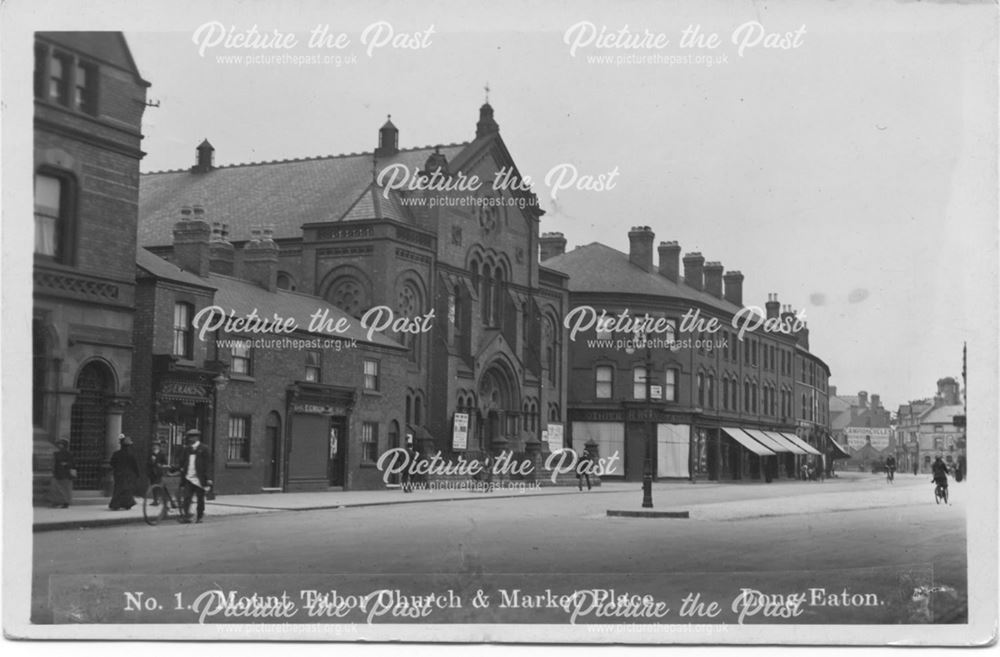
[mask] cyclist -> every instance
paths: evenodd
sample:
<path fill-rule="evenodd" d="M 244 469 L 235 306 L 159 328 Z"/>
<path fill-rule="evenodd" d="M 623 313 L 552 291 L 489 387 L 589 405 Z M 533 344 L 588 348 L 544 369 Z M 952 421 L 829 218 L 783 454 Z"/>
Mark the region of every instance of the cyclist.
<path fill-rule="evenodd" d="M 938 455 L 933 463 L 931 467 L 933 476 L 933 481 L 936 486 L 940 486 L 946 491 L 948 487 L 948 481 L 947 476 L 949 473 L 949 468 L 940 455 Z"/>
<path fill-rule="evenodd" d="M 890 455 L 886 458 L 885 465 L 885 469 L 887 476 L 888 481 L 892 482 L 894 478 L 894 474 L 896 467 L 896 461 L 894 456 Z"/>

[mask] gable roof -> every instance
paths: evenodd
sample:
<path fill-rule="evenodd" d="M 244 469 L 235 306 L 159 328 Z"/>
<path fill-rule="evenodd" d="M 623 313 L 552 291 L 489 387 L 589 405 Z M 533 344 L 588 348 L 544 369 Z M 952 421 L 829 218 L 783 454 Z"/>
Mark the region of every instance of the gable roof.
<path fill-rule="evenodd" d="M 78 52 L 101 62 L 128 72 L 133 75 L 136 81 L 143 86 L 149 87 L 150 83 L 141 77 L 124 35 L 120 32 L 92 31 L 41 31 L 36 33 L 36 37 Z"/>
<path fill-rule="evenodd" d="M 358 204 L 373 182 L 373 152 L 222 166 L 203 173 L 194 173 L 187 169 L 142 174 L 140 180 L 138 241 L 140 246 L 167 246 L 172 244 L 172 230 L 179 217 L 180 207 L 185 204 L 203 203 L 207 221 L 228 223 L 230 240 L 239 242 L 250 238 L 250 228 L 273 224 L 275 239 L 301 237 L 301 226 L 308 223 L 356 219 L 372 206 Z M 402 163 L 412 172 L 421 171 L 434 146 L 399 151 L 396 155 L 378 158 L 377 165 L 380 169 L 392 164 Z M 379 206 L 382 211 L 408 221 L 409 214 L 396 200 L 392 203 Z M 444 145 L 440 150 L 452 163 L 470 144 Z"/>
<path fill-rule="evenodd" d="M 702 291 L 697 290 L 681 282 L 674 282 L 655 271 L 647 272 L 630 261 L 629 255 L 598 242 L 594 242 L 544 261 L 544 266 L 569 275 L 569 292 L 606 293 L 622 294 L 627 293 L 667 296 L 700 302 L 728 313 L 737 313 L 741 307 Z"/>
<path fill-rule="evenodd" d="M 154 254 L 139 246 L 136 251 L 136 262 L 137 266 L 154 276 L 161 279 L 177 282 L 192 286 L 209 289 L 216 289 L 207 280 L 181 269 L 174 264 Z"/>
<path fill-rule="evenodd" d="M 962 415 L 964 412 L 962 405 L 945 405 L 929 409 L 920 419 L 920 424 L 952 424 L 955 415 Z"/>

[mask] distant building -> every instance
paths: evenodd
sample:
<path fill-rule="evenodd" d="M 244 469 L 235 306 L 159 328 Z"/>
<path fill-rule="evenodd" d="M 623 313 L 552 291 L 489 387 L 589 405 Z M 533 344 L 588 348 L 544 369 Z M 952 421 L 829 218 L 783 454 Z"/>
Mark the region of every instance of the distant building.
<path fill-rule="evenodd" d="M 836 388 L 831 386 L 829 393 L 829 405 L 831 420 L 831 430 L 835 441 L 845 450 L 849 457 L 845 464 L 848 467 L 861 467 L 866 469 L 874 462 L 882 461 L 890 454 L 895 454 L 895 439 L 891 423 L 891 414 L 881 403 L 880 395 L 872 393 L 870 401 L 867 391 L 861 391 L 855 396 L 837 394 Z"/>
<path fill-rule="evenodd" d="M 33 465 L 36 500 L 51 472 L 51 457 L 56 439 L 67 438 L 77 466 L 77 489 L 102 489 L 108 485 L 108 457 L 118 446 L 123 414 L 131 396 L 133 377 L 133 328 L 137 210 L 142 117 L 149 83 L 142 79 L 121 32 L 38 32 L 35 37 L 34 104 L 34 308 L 32 320 L 33 354 Z"/>
<path fill-rule="evenodd" d="M 939 454 L 950 467 L 961 465 L 964 471 L 966 454 L 965 427 L 955 426 L 955 417 L 965 414 L 960 386 L 953 377 L 945 377 L 937 382 L 938 392 L 933 399 L 914 401 L 899 407 L 895 432 L 900 455 L 907 462 L 906 468 L 911 469 L 916 462 L 920 472 L 929 473 L 931 463 Z"/>

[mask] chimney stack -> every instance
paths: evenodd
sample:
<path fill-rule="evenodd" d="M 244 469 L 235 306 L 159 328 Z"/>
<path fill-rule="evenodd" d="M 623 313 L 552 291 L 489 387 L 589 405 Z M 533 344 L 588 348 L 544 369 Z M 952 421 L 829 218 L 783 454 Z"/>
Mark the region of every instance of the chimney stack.
<path fill-rule="evenodd" d="M 630 243 L 629 261 L 648 272 L 653 272 L 653 248 L 654 234 L 649 226 L 634 226 L 628 234 Z"/>
<path fill-rule="evenodd" d="M 743 307 L 742 298 L 742 292 L 744 277 L 739 270 L 726 272 L 724 276 L 725 288 L 725 300 L 738 307 Z"/>
<path fill-rule="evenodd" d="M 717 298 L 723 298 L 723 274 L 724 268 L 721 262 L 713 261 L 704 263 L 704 281 L 705 291 Z"/>
<path fill-rule="evenodd" d="M 679 281 L 679 258 L 681 251 L 680 245 L 675 241 L 668 241 L 666 242 L 661 242 L 658 248 L 659 262 L 659 273 L 675 283 Z"/>
<path fill-rule="evenodd" d="M 880 394 L 871 394 L 871 407 L 873 410 L 877 410 L 881 409 Z"/>
<path fill-rule="evenodd" d="M 212 222 L 212 234 L 209 246 L 210 256 L 209 268 L 211 272 L 230 276 L 234 275 L 235 248 L 228 240 L 228 224 Z"/>
<path fill-rule="evenodd" d="M 860 391 L 858 394 L 858 403 L 860 408 L 864 409 L 868 409 L 868 393 L 865 391 Z"/>
<path fill-rule="evenodd" d="M 193 207 L 185 206 L 181 208 L 181 219 L 173 228 L 173 261 L 180 268 L 201 277 L 206 276 L 209 272 L 209 242 L 211 231 L 210 227 L 204 219 L 204 210 L 199 204 Z"/>
<path fill-rule="evenodd" d="M 273 227 L 251 229 L 251 240 L 243 247 L 243 278 L 273 293 L 277 288 L 277 273 L 279 248 L 272 238 Z"/>
<path fill-rule="evenodd" d="M 550 258 L 564 254 L 567 241 L 562 232 L 548 232 L 542 234 L 539 240 L 540 246 L 540 261 L 544 262 Z"/>
<path fill-rule="evenodd" d="M 768 293 L 768 300 L 765 306 L 767 319 L 777 319 L 779 316 L 780 304 L 778 300 L 778 295 L 775 293 Z"/>
<path fill-rule="evenodd" d="M 700 252 L 692 252 L 685 255 L 683 259 L 684 267 L 684 276 L 685 282 L 688 286 L 698 290 L 702 290 L 704 285 L 703 280 L 703 269 L 705 260 Z"/>

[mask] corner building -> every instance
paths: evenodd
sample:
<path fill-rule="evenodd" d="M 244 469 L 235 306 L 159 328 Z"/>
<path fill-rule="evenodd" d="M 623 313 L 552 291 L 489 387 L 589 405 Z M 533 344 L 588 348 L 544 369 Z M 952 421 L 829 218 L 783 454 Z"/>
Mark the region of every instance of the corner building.
<path fill-rule="evenodd" d="M 117 448 L 123 415 L 130 400 L 133 378 L 133 316 L 135 304 L 135 245 L 142 118 L 149 84 L 140 75 L 123 35 L 116 32 L 37 32 L 34 47 L 34 233 L 32 344 L 33 368 L 33 485 L 36 502 L 41 499 L 51 472 L 51 459 L 56 439 L 68 438 L 78 474 L 74 485 L 79 490 L 110 490 L 109 457 Z"/>
<path fill-rule="evenodd" d="M 394 319 L 428 320 L 429 332 L 385 331 L 385 335 L 406 347 L 405 365 L 392 375 L 394 395 L 378 420 L 377 434 L 384 437 L 394 421 L 425 452 L 472 457 L 507 450 L 537 459 L 544 452 L 543 431 L 565 422 L 567 366 L 562 325 L 568 302 L 567 276 L 537 263 L 540 210 L 535 196 L 513 184 L 496 189 L 492 182 L 498 174 L 516 182 L 521 176 L 502 139 L 490 105 L 482 105 L 473 141 L 443 146 L 400 149 L 400 132 L 390 119 L 378 131 L 378 146 L 371 152 L 293 160 L 216 166 L 214 148 L 206 139 L 197 147 L 194 165 L 186 169 L 145 174 L 141 181 L 139 243 L 160 257 L 179 265 L 177 244 L 172 235 L 179 203 L 203 203 L 207 221 L 234 246 L 233 270 L 245 272 L 252 249 L 247 248 L 258 231 L 266 231 L 276 247 L 275 288 L 316 296 L 358 321 L 375 307 L 388 307 Z M 420 184 L 390 189 L 393 174 Z M 455 431 L 456 413 L 468 420 L 468 433 Z M 459 186 L 474 175 L 483 183 L 475 191 Z M 260 427 L 251 430 L 251 441 L 264 441 Z M 393 446 L 380 437 L 377 452 Z"/>
<path fill-rule="evenodd" d="M 654 267 L 654 232 L 646 225 L 630 230 L 628 254 L 596 242 L 565 252 L 566 239 L 561 233 L 546 233 L 540 241 L 543 265 L 568 276 L 571 314 L 586 306 L 613 318 L 625 312 L 633 318 L 649 315 L 667 328 L 641 342 L 631 332 L 600 331 L 596 323 L 569 339 L 569 440 L 577 451 L 589 444 L 603 457 L 619 454 L 618 467 L 607 476 L 641 481 L 648 448 L 654 478 L 761 479 L 798 476 L 800 464 L 810 459 L 817 463 L 825 448 L 824 422 L 814 390 L 826 387 L 830 369 L 808 350 L 808 328 L 804 326 L 794 333 L 749 331 L 740 340 L 732 322 L 744 309 L 742 290 L 744 277 L 740 271 L 725 272 L 722 263 L 706 261 L 700 252 L 687 253 L 681 260 L 681 247 L 675 242 L 661 242 L 656 249 L 659 264 Z M 681 331 L 682 317 L 691 311 L 706 321 L 713 318 L 722 326 L 716 333 Z M 770 295 L 763 311 L 768 319 L 791 324 L 795 315 L 790 306 L 782 308 L 775 295 Z M 567 322 L 572 333 L 576 314 Z"/>

